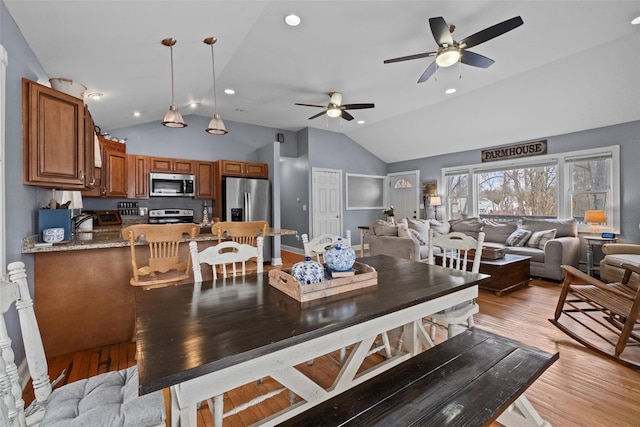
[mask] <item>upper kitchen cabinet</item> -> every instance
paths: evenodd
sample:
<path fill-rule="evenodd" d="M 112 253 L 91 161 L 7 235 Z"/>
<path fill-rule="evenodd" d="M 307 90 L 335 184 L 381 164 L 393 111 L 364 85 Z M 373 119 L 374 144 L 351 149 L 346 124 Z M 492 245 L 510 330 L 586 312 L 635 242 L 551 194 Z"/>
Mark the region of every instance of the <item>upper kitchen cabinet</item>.
<path fill-rule="evenodd" d="M 268 178 L 268 165 L 264 163 L 258 163 L 229 160 L 217 160 L 218 168 L 220 176 L 254 177 L 252 178 Z"/>
<path fill-rule="evenodd" d="M 126 145 L 121 143 L 100 137 L 98 137 L 101 155 L 101 167 L 94 167 L 94 173 L 96 180 L 96 184 L 94 188 L 82 192 L 84 197 L 103 197 L 126 198 L 128 194 L 129 187 L 129 183 L 127 179 L 128 173 L 128 160 L 126 152 Z"/>
<path fill-rule="evenodd" d="M 85 107 L 82 100 L 23 78 L 23 180 L 24 184 L 61 189 L 83 189 L 88 187 L 86 170 L 88 161 L 85 156 L 87 143 L 86 138 L 89 133 L 85 134 Z M 91 145 L 95 141 L 91 137 Z"/>
<path fill-rule="evenodd" d="M 195 168 L 193 160 L 168 158 L 154 157 L 150 157 L 150 172 L 165 172 L 185 174 L 194 174 L 194 170 Z"/>
<path fill-rule="evenodd" d="M 216 199 L 214 179 L 215 164 L 212 162 L 196 161 L 196 198 L 201 199 Z"/>
<path fill-rule="evenodd" d="M 135 155 L 131 154 L 127 156 L 128 178 L 128 185 L 129 189 L 128 193 L 130 198 L 149 198 L 149 157 L 142 155 Z"/>

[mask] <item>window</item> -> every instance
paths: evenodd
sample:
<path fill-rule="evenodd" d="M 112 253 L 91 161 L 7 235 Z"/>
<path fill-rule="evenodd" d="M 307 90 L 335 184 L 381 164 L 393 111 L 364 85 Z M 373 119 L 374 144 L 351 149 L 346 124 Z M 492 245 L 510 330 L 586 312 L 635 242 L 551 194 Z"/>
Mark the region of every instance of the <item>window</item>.
<path fill-rule="evenodd" d="M 579 223 L 579 229 L 586 231 L 590 226 L 583 223 L 585 210 L 605 210 L 606 223 L 601 227 L 603 231 L 619 232 L 620 223 L 619 202 L 619 146 L 543 156 L 443 169 L 443 178 L 447 198 L 446 205 L 448 218 L 457 219 L 472 216 L 500 219 L 527 217 L 552 218 L 575 218 Z"/>

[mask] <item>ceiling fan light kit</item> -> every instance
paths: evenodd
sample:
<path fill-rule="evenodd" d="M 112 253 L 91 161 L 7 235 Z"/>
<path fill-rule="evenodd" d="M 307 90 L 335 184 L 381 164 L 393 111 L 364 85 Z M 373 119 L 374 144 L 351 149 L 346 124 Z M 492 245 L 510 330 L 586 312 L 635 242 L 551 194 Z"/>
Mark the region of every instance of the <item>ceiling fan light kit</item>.
<path fill-rule="evenodd" d="M 164 126 L 172 128 L 183 128 L 187 126 L 175 103 L 174 88 L 173 54 L 173 47 L 177 41 L 172 38 L 168 38 L 161 41 L 162 44 L 170 48 L 171 56 L 171 90 L 172 102 L 167 113 L 165 115 L 162 122 L 161 122 Z"/>
<path fill-rule="evenodd" d="M 434 52 L 427 52 L 384 60 L 385 64 L 435 56 L 435 61 L 428 66 L 418 80 L 419 84 L 429 79 L 436 71 L 438 67 L 444 68 L 459 63 L 481 68 L 487 68 L 495 62 L 491 59 L 466 49 L 468 49 L 490 40 L 523 25 L 523 21 L 520 16 L 516 16 L 480 31 L 459 41 L 455 41 L 452 36 L 455 26 L 447 24 L 443 17 L 428 18 L 433 37 L 438 45 L 438 50 Z"/>
<path fill-rule="evenodd" d="M 206 131 L 207 133 L 215 135 L 224 135 L 228 133 L 228 132 L 221 117 L 217 112 L 216 80 L 215 75 L 215 65 L 213 45 L 217 42 L 217 37 L 207 37 L 203 42 L 211 47 L 212 68 L 213 80 L 214 104 L 214 114 L 212 118 Z"/>
<path fill-rule="evenodd" d="M 367 109 L 376 107 L 373 103 L 347 104 L 342 105 L 342 94 L 338 92 L 330 92 L 328 95 L 330 96 L 330 100 L 327 106 L 312 104 L 295 103 L 294 105 L 322 108 L 325 110 L 313 116 L 309 117 L 309 120 L 319 117 L 326 114 L 328 116 L 334 118 L 341 117 L 349 122 L 355 118 L 345 110 L 354 109 Z"/>

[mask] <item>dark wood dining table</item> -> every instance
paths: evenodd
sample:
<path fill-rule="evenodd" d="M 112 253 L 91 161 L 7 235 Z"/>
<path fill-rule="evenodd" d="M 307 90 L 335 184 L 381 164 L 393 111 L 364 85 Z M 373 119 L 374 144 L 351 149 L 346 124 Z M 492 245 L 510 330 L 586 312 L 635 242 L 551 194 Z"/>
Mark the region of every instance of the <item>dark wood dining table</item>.
<path fill-rule="evenodd" d="M 478 282 L 488 279 L 486 275 L 457 271 L 404 259 L 381 255 L 361 258 L 357 261 L 373 266 L 378 272 L 378 285 L 346 293 L 301 303 L 268 284 L 268 273 L 157 289 L 136 291 L 137 362 L 139 374 L 139 392 L 143 394 L 170 387 L 172 425 L 196 426 L 196 406 L 200 402 L 240 386 L 269 376 L 300 397 L 300 401 L 268 418 L 260 425 L 275 425 L 404 361 L 433 345 L 423 325 L 422 318 L 478 296 Z M 325 389 L 297 370 L 294 366 L 351 345 L 352 350 L 331 387 Z M 379 334 L 399 329 L 403 331 L 403 348 L 375 367 L 357 372 Z M 221 400 L 213 420 L 216 426 L 222 425 Z"/>

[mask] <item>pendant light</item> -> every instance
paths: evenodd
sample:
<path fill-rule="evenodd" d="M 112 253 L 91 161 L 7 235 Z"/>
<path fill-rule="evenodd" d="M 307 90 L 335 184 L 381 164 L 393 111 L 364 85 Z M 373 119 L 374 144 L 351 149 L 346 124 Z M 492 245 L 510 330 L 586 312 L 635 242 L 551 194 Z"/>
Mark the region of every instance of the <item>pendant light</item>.
<path fill-rule="evenodd" d="M 167 113 L 165 115 L 162 122 L 161 122 L 164 126 L 172 128 L 183 128 L 187 126 L 175 103 L 174 88 L 173 56 L 173 47 L 177 41 L 172 38 L 169 38 L 162 40 L 162 44 L 169 47 L 171 52 L 171 90 L 172 102 Z"/>
<path fill-rule="evenodd" d="M 214 104 L 214 113 L 213 117 L 210 122 L 205 132 L 216 135 L 224 135 L 228 133 L 222 120 L 220 115 L 217 112 L 216 84 L 215 73 L 215 66 L 213 46 L 217 41 L 217 38 L 213 37 L 209 37 L 204 39 L 204 43 L 211 47 L 212 66 L 213 80 Z"/>

